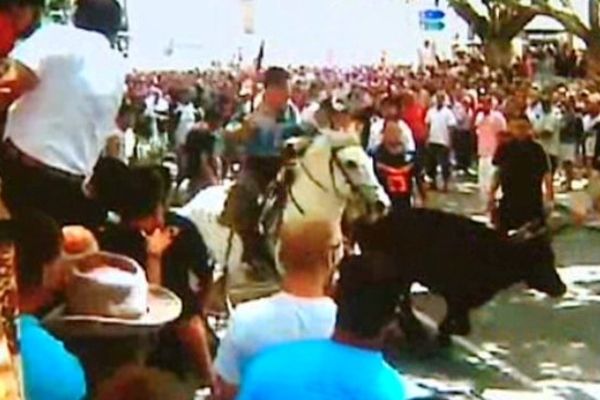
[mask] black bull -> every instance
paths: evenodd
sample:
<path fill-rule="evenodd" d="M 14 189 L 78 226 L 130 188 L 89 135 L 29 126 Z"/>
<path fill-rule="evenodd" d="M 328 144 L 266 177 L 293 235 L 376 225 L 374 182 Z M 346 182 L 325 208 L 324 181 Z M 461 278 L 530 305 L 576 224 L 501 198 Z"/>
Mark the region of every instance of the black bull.
<path fill-rule="evenodd" d="M 411 308 L 410 287 L 414 282 L 418 282 L 444 298 L 447 304 L 447 315 L 439 327 L 440 339 L 447 339 L 451 334 L 468 335 L 471 329 L 469 318 L 469 311 L 481 306 L 490 300 L 500 291 L 522 281 L 529 287 L 555 297 L 563 295 L 567 289 L 555 270 L 555 255 L 547 236 L 524 229 L 513 237 L 507 238 L 484 225 L 464 217 L 433 210 L 415 209 L 389 215 L 373 225 L 361 226 L 354 231 L 355 237 L 363 251 L 375 251 L 388 255 L 393 268 L 397 268 L 402 313 L 405 327 L 407 321 L 418 323 Z"/>

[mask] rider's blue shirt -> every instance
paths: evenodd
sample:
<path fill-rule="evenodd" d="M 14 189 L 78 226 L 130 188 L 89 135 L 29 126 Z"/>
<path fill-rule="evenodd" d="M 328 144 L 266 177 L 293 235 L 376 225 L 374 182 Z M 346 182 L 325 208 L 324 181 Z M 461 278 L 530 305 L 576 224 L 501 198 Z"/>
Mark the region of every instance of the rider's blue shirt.
<path fill-rule="evenodd" d="M 259 110 L 251 116 L 249 121 L 254 131 L 245 144 L 245 152 L 247 156 L 256 157 L 276 157 L 280 156 L 283 146 L 286 140 L 297 135 L 298 133 L 296 118 L 291 113 L 286 112 L 282 118 L 275 120 L 270 116 Z"/>

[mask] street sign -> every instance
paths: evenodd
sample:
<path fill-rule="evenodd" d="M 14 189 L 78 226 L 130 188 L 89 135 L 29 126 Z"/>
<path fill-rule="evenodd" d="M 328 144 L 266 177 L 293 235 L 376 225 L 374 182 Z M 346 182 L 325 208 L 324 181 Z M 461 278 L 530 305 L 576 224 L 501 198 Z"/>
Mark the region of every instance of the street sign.
<path fill-rule="evenodd" d="M 446 15 L 444 11 L 439 9 L 429 9 L 421 12 L 421 18 L 424 20 L 439 20 L 444 19 L 445 15 Z"/>
<path fill-rule="evenodd" d="M 426 9 L 419 12 L 420 24 L 421 28 L 426 31 L 441 31 L 445 28 L 446 24 L 444 21 L 446 14 L 443 10 L 439 9 Z"/>
<path fill-rule="evenodd" d="M 437 21 L 435 22 L 422 22 L 421 25 L 422 29 L 426 31 L 441 31 L 445 29 L 446 24 L 442 21 Z"/>

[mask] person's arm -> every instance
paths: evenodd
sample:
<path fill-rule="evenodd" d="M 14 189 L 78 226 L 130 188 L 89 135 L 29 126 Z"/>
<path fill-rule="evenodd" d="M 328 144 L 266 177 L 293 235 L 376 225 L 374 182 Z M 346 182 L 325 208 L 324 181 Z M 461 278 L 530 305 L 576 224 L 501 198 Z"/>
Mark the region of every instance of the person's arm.
<path fill-rule="evenodd" d="M 425 134 L 425 141 L 428 142 L 431 132 L 430 133 L 431 125 L 431 113 L 432 113 L 431 109 L 426 112 L 424 123 L 425 122 L 426 131 Z"/>
<path fill-rule="evenodd" d="M 495 170 L 492 177 L 488 194 L 487 205 L 487 210 L 492 216 L 496 209 L 496 195 L 498 190 L 501 186 L 501 165 L 505 157 L 506 145 L 499 147 L 496 151 L 493 158 L 492 163 L 495 168 Z"/>
<path fill-rule="evenodd" d="M 552 206 L 554 202 L 554 193 L 553 180 L 553 176 L 551 172 L 547 172 L 544 176 L 543 181 L 543 183 L 545 191 L 545 199 L 548 206 L 552 207 Z"/>
<path fill-rule="evenodd" d="M 35 73 L 24 65 L 14 60 L 9 60 L 4 73 L 0 77 L 0 110 L 7 110 L 11 104 L 26 93 L 34 89 L 39 83 L 39 79 Z"/>
<path fill-rule="evenodd" d="M 487 206 L 488 212 L 493 213 L 496 209 L 496 196 L 497 192 L 501 185 L 500 180 L 500 170 L 496 169 L 493 174 L 489 191 L 488 196 L 488 202 Z"/>
<path fill-rule="evenodd" d="M 146 241 L 147 258 L 146 259 L 146 271 L 149 284 L 162 285 L 163 280 L 162 273 L 162 255 L 171 244 L 179 232 L 177 230 L 170 228 L 165 229 L 158 229 L 153 233 L 149 235 L 145 235 Z"/>
<path fill-rule="evenodd" d="M 229 327 L 225 336 L 219 345 L 214 363 L 214 368 L 216 376 L 215 391 L 215 398 L 219 400 L 234 400 L 238 394 L 241 375 L 242 353 L 240 349 L 240 343 L 244 336 L 238 327 L 238 310 L 232 315 Z"/>
<path fill-rule="evenodd" d="M 177 335 L 188 351 L 190 351 L 193 358 L 200 371 L 208 377 L 212 388 L 217 387 L 217 380 L 212 365 L 212 360 L 208 342 L 208 336 L 205 322 L 201 316 L 194 316 L 188 321 L 181 323 L 177 329 Z"/>
<path fill-rule="evenodd" d="M 404 147 L 406 152 L 407 153 L 414 157 L 416 150 L 416 145 L 413 133 L 411 128 L 402 120 L 400 120 L 399 123 L 403 136 Z"/>

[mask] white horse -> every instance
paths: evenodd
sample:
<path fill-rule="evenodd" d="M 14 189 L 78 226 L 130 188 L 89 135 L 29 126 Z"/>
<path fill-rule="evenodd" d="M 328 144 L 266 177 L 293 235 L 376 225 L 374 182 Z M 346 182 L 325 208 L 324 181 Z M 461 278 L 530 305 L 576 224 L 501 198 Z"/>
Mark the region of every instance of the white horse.
<path fill-rule="evenodd" d="M 295 170 L 295 178 L 289 190 L 287 202 L 283 211 L 282 224 L 292 224 L 309 220 L 326 220 L 341 224 L 343 216 L 350 221 L 362 218 L 373 220 L 383 215 L 390 206 L 390 200 L 379 183 L 374 172 L 372 159 L 367 155 L 353 135 L 334 131 L 325 131 L 314 139 L 300 139 L 295 142 L 296 151 L 300 154 Z M 241 262 L 242 250 L 242 241 L 231 230 L 217 222 L 223 210 L 228 190 L 228 186 L 214 186 L 201 191 L 187 204 L 179 210 L 180 214 L 192 220 L 196 225 L 204 239 L 211 254 L 217 263 L 217 274 L 225 268 L 228 275 L 229 285 L 242 285 L 245 281 L 245 264 Z"/>

